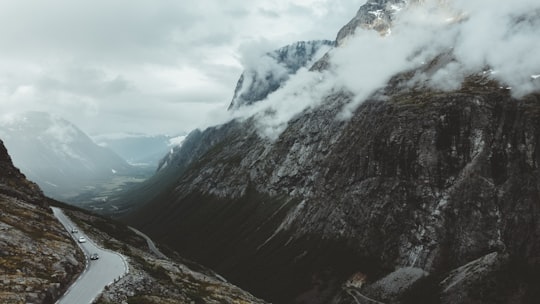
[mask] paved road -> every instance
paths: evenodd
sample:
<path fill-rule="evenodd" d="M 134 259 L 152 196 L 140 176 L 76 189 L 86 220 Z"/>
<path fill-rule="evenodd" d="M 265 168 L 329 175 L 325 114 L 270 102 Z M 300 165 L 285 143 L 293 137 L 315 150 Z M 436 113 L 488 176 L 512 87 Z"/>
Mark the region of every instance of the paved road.
<path fill-rule="evenodd" d="M 53 213 L 59 220 L 76 241 L 80 236 L 84 236 L 87 241 L 83 243 L 77 242 L 87 257 L 86 266 L 84 271 L 73 285 L 69 288 L 61 299 L 56 304 L 90 304 L 103 291 L 104 287 L 108 285 L 124 275 L 128 272 L 128 265 L 124 257 L 117 253 L 103 249 L 94 244 L 84 232 L 79 228 L 65 215 L 61 209 L 52 207 Z M 90 260 L 89 256 L 95 252 L 101 257 L 97 260 Z M 80 231 L 77 233 L 71 233 L 72 227 L 76 227 Z"/>
<path fill-rule="evenodd" d="M 155 245 L 155 244 L 147 235 L 136 229 L 132 227 L 129 227 L 129 230 L 130 229 L 137 234 L 145 239 L 150 250 L 151 251 L 157 256 L 162 259 L 168 259 L 168 257 L 161 252 Z"/>

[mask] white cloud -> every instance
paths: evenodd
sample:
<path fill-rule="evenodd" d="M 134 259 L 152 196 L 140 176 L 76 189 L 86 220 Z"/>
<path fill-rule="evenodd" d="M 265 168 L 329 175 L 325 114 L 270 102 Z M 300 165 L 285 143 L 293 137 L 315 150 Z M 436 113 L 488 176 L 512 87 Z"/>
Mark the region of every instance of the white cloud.
<path fill-rule="evenodd" d="M 244 119 L 255 116 L 259 134 L 271 140 L 275 140 L 285 129 L 289 120 L 293 118 L 305 109 L 319 105 L 335 86 L 335 81 L 330 73 L 326 72 L 321 73 L 317 72 L 312 72 L 302 67 L 298 72 L 289 79 L 282 88 L 272 93 L 264 100 L 247 107 L 243 107 L 233 112 L 234 117 L 240 119 Z M 222 120 L 231 119 L 227 115 Z"/>
<path fill-rule="evenodd" d="M 261 54 L 298 40 L 333 39 L 340 27 L 347 23 L 363 3 L 351 0 L 271 0 L 239 1 L 195 0 L 187 1 L 165 0 L 116 1 L 100 0 L 82 3 L 69 0 L 32 1 L 26 0 L 3 0 L 0 4 L 0 113 L 29 110 L 53 112 L 74 122 L 90 134 L 117 133 L 177 134 L 225 121 L 230 118 L 226 112 L 243 65 L 249 65 L 259 60 Z M 396 72 L 421 65 L 440 53 L 451 50 L 456 60 L 423 80 L 440 89 L 455 89 L 467 73 L 490 67 L 498 72 L 492 75 L 512 87 L 516 96 L 539 88 L 540 82 L 530 76 L 540 74 L 540 57 L 535 54 L 540 48 L 540 5 L 537 0 L 519 0 L 494 4 L 488 0 L 463 0 L 445 1 L 441 9 L 440 0 L 424 0 L 423 6 L 402 10 L 390 35 L 382 38 L 372 31 L 360 31 L 342 48 L 332 52 L 333 70 L 322 74 L 302 70 L 282 89 L 270 95 L 269 99 L 245 110 L 244 115 L 259 113 L 261 130 L 270 137 L 275 137 L 284 127 L 287 121 L 304 109 L 317 104 L 332 90 L 344 87 L 356 95 L 356 100 L 343 111 L 345 117 L 371 93 L 382 86 Z M 261 111 L 273 112 L 268 116 L 260 115 Z"/>
<path fill-rule="evenodd" d="M 333 90 L 345 89 L 355 95 L 354 100 L 344 108 L 339 118 L 348 118 L 356 108 L 378 89 L 383 87 L 391 77 L 397 73 L 428 64 L 440 54 L 448 54 L 449 61 L 441 60 L 437 70 L 416 79 L 441 90 L 454 90 L 459 88 L 465 76 L 482 71 L 489 67 L 497 72 L 489 75 L 513 88 L 512 93 L 518 97 L 524 94 L 540 90 L 540 82 L 532 76 L 540 74 L 540 58 L 537 54 L 540 46 L 540 2 L 533 0 L 521 0 L 494 4 L 487 0 L 468 1 L 464 0 L 449 1 L 426 0 L 401 11 L 397 16 L 390 35 L 382 36 L 374 31 L 360 30 L 342 46 L 331 52 L 331 70 L 321 74 L 304 71 L 293 77 L 288 85 L 270 95 L 268 99 L 246 110 L 243 115 L 257 115 L 262 134 L 274 140 L 284 130 L 288 121 L 293 117 L 307 108 L 320 104 L 321 100 Z"/>
<path fill-rule="evenodd" d="M 26 0 L 2 0 L 0 4 L 0 101 L 0 112 L 35 110 L 54 112 L 72 121 L 91 134 L 122 132 L 168 133 L 186 132 L 195 127 L 211 124 L 217 110 L 226 109 L 232 97 L 236 82 L 242 70 L 241 47 L 253 41 L 268 41 L 267 46 L 273 49 L 298 40 L 321 39 L 333 39 L 338 29 L 354 15 L 360 4 L 352 0 L 267 0 L 241 1 L 193 0 L 187 1 L 165 0 L 98 0 L 87 2 L 67 0 L 34 1 Z"/>
<path fill-rule="evenodd" d="M 459 0 L 456 4 L 468 14 L 469 18 L 460 24 L 461 28 L 455 51 L 458 60 L 466 66 L 478 68 L 488 66 L 497 71 L 495 77 L 513 87 L 513 92 L 517 97 L 540 87 L 531 82 L 530 76 L 540 71 L 540 59 L 536 54 L 540 47 L 540 5 L 539 1 L 521 0 L 494 5 L 488 1 L 481 0 L 470 3 Z"/>
<path fill-rule="evenodd" d="M 177 147 L 182 145 L 187 136 L 185 135 L 181 135 L 183 136 L 172 137 L 174 138 L 169 139 L 169 146 L 173 147 Z"/>

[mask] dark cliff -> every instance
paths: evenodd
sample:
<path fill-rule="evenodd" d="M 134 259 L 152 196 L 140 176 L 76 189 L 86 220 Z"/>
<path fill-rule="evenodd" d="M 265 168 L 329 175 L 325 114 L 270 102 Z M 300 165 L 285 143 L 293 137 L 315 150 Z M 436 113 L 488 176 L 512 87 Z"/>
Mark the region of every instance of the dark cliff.
<path fill-rule="evenodd" d="M 540 173 L 538 168 L 540 128 L 540 94 L 534 93 L 516 99 L 510 90 L 481 71 L 471 72 L 457 89 L 442 91 L 412 81 L 419 75 L 429 78 L 437 68 L 453 60 L 451 55 L 443 55 L 417 69 L 396 75 L 355 109 L 349 119 L 340 119 L 343 107 L 355 98 L 345 90 L 333 90 L 319 105 L 306 109 L 288 122 L 284 131 L 273 141 L 257 134 L 256 117 L 192 133 L 182 147 L 169 156 L 159 172 L 140 188 L 115 202 L 120 206 L 138 206 L 123 218 L 189 257 L 211 267 L 258 296 L 277 303 L 357 303 L 376 300 L 386 303 L 534 303 L 540 296 L 535 278 L 540 274 Z M 339 46 L 360 27 L 376 30 L 382 34 L 390 27 L 394 13 L 401 9 L 406 1 L 368 1 L 353 20 L 339 32 L 337 42 Z M 314 65 L 314 71 L 330 68 L 330 54 Z"/>
<path fill-rule="evenodd" d="M 540 110 L 538 94 L 517 100 L 494 84 L 481 84 L 471 79 L 461 90 L 453 92 L 399 92 L 384 100 L 372 99 L 360 106 L 350 121 L 336 121 L 337 105 L 346 102 L 349 97 L 343 94 L 331 96 L 327 105 L 310 111 L 291 121 L 283 134 L 273 143 L 260 139 L 248 123 L 232 122 L 222 127 L 207 130 L 198 136 L 198 145 L 187 145 L 183 153 L 197 152 L 195 157 L 176 168 L 175 182 L 136 214 L 130 215 L 131 221 L 158 239 L 175 247 L 181 252 L 210 266 L 257 294 L 277 302 L 308 298 L 314 303 L 327 302 L 351 274 L 364 273 L 373 282 L 396 269 L 408 267 L 420 268 L 442 281 L 448 272 L 494 251 L 505 257 L 503 264 L 518 263 L 530 271 L 538 271 L 540 196 L 539 161 Z M 529 275 L 518 271 L 516 280 L 522 285 L 504 289 L 504 296 L 530 300 L 534 291 Z M 493 288 L 488 291 L 498 295 L 501 290 Z"/>

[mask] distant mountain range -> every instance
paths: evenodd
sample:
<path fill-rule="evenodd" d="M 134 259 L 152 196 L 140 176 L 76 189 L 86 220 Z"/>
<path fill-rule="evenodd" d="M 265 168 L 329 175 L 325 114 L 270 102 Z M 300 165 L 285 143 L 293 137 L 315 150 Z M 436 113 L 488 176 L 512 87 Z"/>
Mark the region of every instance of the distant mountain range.
<path fill-rule="evenodd" d="M 116 136 L 109 136 L 105 135 L 92 138 L 96 141 L 96 143 L 99 145 L 110 149 L 126 160 L 130 164 L 136 166 L 154 169 L 158 167 L 159 162 L 169 151 L 180 143 L 181 143 L 182 136 L 155 135 L 153 136 L 141 134 L 123 134 Z"/>

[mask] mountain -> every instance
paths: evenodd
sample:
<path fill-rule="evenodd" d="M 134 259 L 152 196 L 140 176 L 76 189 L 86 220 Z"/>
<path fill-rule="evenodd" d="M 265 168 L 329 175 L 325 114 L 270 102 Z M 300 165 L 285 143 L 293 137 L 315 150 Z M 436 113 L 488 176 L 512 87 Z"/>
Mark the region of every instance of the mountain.
<path fill-rule="evenodd" d="M 0 251 L 0 303 L 54 303 L 77 277 L 84 267 L 84 256 L 61 225 L 52 214 L 46 199 L 37 185 L 29 181 L 25 177 L 18 169 L 14 167 L 2 141 L 0 141 Z"/>
<path fill-rule="evenodd" d="M 0 302 L 5 304 L 28 303 L 37 303 L 50 304 L 55 303 L 84 270 L 87 259 L 66 230 L 54 216 L 49 205 L 64 208 L 64 212 L 70 216 L 83 232 L 102 247 L 119 252 L 128 258 L 130 272 L 120 280 L 108 286 L 95 303 L 224 303 L 266 303 L 259 299 L 231 284 L 211 270 L 183 258 L 173 251 L 161 248 L 167 255 L 157 255 L 149 247 L 146 240 L 125 225 L 97 216 L 85 211 L 57 202 L 45 197 L 37 185 L 27 180 L 19 170 L 14 167 L 2 141 L 0 141 L 0 274 Z"/>
<path fill-rule="evenodd" d="M 442 6 L 443 13 L 426 10 L 440 22 L 436 32 L 421 22 L 415 34 L 442 36 L 449 32 L 452 36 L 433 49 L 425 45 L 425 50 L 409 43 L 416 35 L 395 38 L 390 34 L 397 13 L 408 9 L 405 4 L 442 3 L 446 1 L 396 1 L 372 0 L 361 7 L 356 17 L 338 33 L 336 47 L 310 68 L 315 74 L 301 78 L 316 83 L 307 90 L 287 92 L 293 77 L 280 85 L 278 97 L 236 104 L 237 109 L 263 109 L 253 115 L 189 134 L 182 146 L 168 155 L 157 173 L 140 187 L 114 201 L 126 213 L 117 213 L 126 221 L 190 258 L 209 266 L 256 295 L 275 303 L 423 303 L 535 303 L 539 297 L 536 279 L 540 273 L 540 170 L 540 86 L 526 74 L 522 81 L 531 88 L 525 94 L 508 84 L 521 82 L 485 65 L 471 67 L 460 62 L 467 54 L 449 44 L 469 37 L 456 35 L 455 26 L 474 31 L 463 16 Z M 321 100 L 304 107 L 278 128 L 277 136 L 269 137 L 263 132 L 275 126 L 269 123 L 283 114 L 278 108 L 262 108 L 263 104 L 275 101 L 286 105 L 284 112 L 291 111 L 292 105 L 317 97 Z M 538 19 L 510 17 L 516 28 L 537 24 Z M 360 49 L 388 54 L 389 66 Z M 390 42 L 410 48 L 403 61 L 395 60 L 400 55 Z M 340 84 L 320 95 L 328 77 Z M 362 66 L 353 64 L 362 55 Z M 361 28 L 376 31 L 363 34 Z M 373 90 L 363 89 L 373 82 Z M 499 56 L 507 50 L 497 49 Z M 426 55 L 416 61 L 417 54 Z"/>
<path fill-rule="evenodd" d="M 410 1 L 404 0 L 369 0 L 360 8 L 355 17 L 340 30 L 337 35 L 336 42 L 337 45 L 341 45 L 345 43 L 347 39 L 354 35 L 358 29 L 363 29 L 374 30 L 384 35 L 391 29 L 391 25 L 395 14 L 407 6 L 409 2 L 413 4 L 421 1 L 415 0 Z"/>
<path fill-rule="evenodd" d="M 57 116 L 41 112 L 25 112 L 0 123 L 0 135 L 11 152 L 14 162 L 29 179 L 37 183 L 47 195 L 64 200 L 94 187 L 98 184 L 110 180 L 116 175 L 127 174 L 134 170 L 129 164 L 111 150 L 98 146 L 83 132 L 73 124 Z"/>
<path fill-rule="evenodd" d="M 286 46 L 268 53 L 257 59 L 249 66 L 247 66 L 238 81 L 229 110 L 233 110 L 245 106 L 250 105 L 256 102 L 264 99 L 271 93 L 277 90 L 293 75 L 301 68 L 307 68 L 333 46 L 335 42 L 325 40 L 319 41 L 302 41 Z"/>
<path fill-rule="evenodd" d="M 538 154 L 540 95 L 535 95 L 521 101 L 511 98 L 506 91 L 471 80 L 463 89 L 452 93 L 426 92 L 421 95 L 397 94 L 387 101 L 372 100 L 359 107 L 349 123 L 334 121 L 335 105 L 347 100 L 348 96 L 334 96 L 329 105 L 310 112 L 291 122 L 283 135 L 273 145 L 261 140 L 251 126 L 234 122 L 193 135 L 198 145 L 186 146 L 177 156 L 173 186 L 163 189 L 138 212 L 130 215 L 130 222 L 189 257 L 212 267 L 259 296 L 279 303 L 311 294 L 322 303 L 328 300 L 323 293 L 333 294 L 353 273 L 364 273 L 374 282 L 396 269 L 415 267 L 432 274 L 431 278 L 442 284 L 449 272 L 487 254 L 496 253 L 496 258 L 489 266 L 481 265 L 482 272 L 478 278 L 462 274 L 471 280 L 458 285 L 441 285 L 442 296 L 452 303 L 455 288 L 470 297 L 476 288 L 494 297 L 505 299 L 523 292 L 523 300 L 534 298 L 532 275 L 540 270 L 535 258 L 539 248 L 537 223 L 539 190 Z M 507 271 L 513 264 L 517 267 L 508 274 L 517 285 L 507 285 L 508 279 L 489 275 Z"/>

